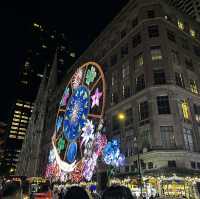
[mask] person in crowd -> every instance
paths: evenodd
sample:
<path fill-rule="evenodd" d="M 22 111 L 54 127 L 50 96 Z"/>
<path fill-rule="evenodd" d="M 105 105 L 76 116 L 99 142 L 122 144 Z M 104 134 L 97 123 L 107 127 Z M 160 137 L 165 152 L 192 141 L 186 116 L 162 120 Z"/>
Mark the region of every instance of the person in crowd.
<path fill-rule="evenodd" d="M 10 184 L 6 186 L 4 191 L 3 194 L 3 199 L 15 199 L 20 198 L 20 191 L 18 186 L 14 184 Z"/>
<path fill-rule="evenodd" d="M 77 186 L 74 186 L 70 187 L 64 197 L 64 199 L 90 199 L 86 191 L 81 187 Z"/>
<path fill-rule="evenodd" d="M 120 186 L 119 185 L 115 186 L 112 186 L 106 189 L 103 194 L 102 197 L 102 199 L 133 199 L 132 193 L 131 193 L 130 189 L 124 186 Z"/>

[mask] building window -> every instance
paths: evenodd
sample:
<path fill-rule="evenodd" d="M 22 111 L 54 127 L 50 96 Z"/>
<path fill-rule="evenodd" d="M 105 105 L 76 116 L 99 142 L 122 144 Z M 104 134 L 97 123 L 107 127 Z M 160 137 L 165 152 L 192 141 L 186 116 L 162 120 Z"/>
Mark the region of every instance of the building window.
<path fill-rule="evenodd" d="M 185 88 L 184 79 L 182 74 L 180 73 L 175 72 L 175 76 L 176 84 L 177 85 L 183 88 Z"/>
<path fill-rule="evenodd" d="M 148 162 L 148 169 L 153 169 L 153 162 Z"/>
<path fill-rule="evenodd" d="M 169 161 L 168 162 L 168 167 L 171 168 L 176 168 L 176 161 L 175 160 L 171 160 Z"/>
<path fill-rule="evenodd" d="M 194 69 L 192 59 L 191 59 L 187 57 L 185 57 L 185 62 L 186 68 L 192 71 L 194 71 Z"/>
<path fill-rule="evenodd" d="M 173 32 L 169 30 L 167 30 L 167 36 L 170 41 L 176 42 L 176 40 L 174 32 Z"/>
<path fill-rule="evenodd" d="M 126 35 L 126 29 L 123 29 L 121 32 L 121 39 L 123 39 Z"/>
<path fill-rule="evenodd" d="M 141 37 L 140 33 L 136 34 L 132 39 L 132 46 L 133 48 L 137 47 L 137 44 L 138 46 L 141 42 Z"/>
<path fill-rule="evenodd" d="M 130 86 L 129 82 L 124 82 L 124 83 L 122 87 L 122 94 L 124 99 L 130 97 L 130 92 L 131 94 L 130 90 Z"/>
<path fill-rule="evenodd" d="M 161 60 L 162 59 L 162 55 L 161 51 L 160 46 L 154 46 L 150 48 L 151 57 L 153 61 L 156 60 Z"/>
<path fill-rule="evenodd" d="M 147 129 L 143 129 L 140 133 L 140 136 L 141 148 L 149 148 L 150 146 L 150 129 L 149 128 L 145 128 Z"/>
<path fill-rule="evenodd" d="M 193 46 L 193 49 L 196 56 L 200 57 L 200 47 L 196 46 Z"/>
<path fill-rule="evenodd" d="M 184 49 L 188 50 L 189 48 L 188 40 L 184 38 L 180 38 L 181 40 L 181 44 Z"/>
<path fill-rule="evenodd" d="M 165 84 L 166 82 L 165 73 L 163 69 L 158 69 L 160 70 L 154 70 L 154 84 L 156 85 L 161 84 Z"/>
<path fill-rule="evenodd" d="M 125 166 L 125 172 L 129 172 L 129 166 Z"/>
<path fill-rule="evenodd" d="M 178 65 L 180 64 L 180 60 L 179 55 L 177 51 L 172 50 L 171 53 L 172 63 Z"/>
<path fill-rule="evenodd" d="M 195 80 L 190 80 L 190 91 L 193 93 L 198 94 L 198 88 Z"/>
<path fill-rule="evenodd" d="M 194 104 L 193 107 L 194 108 L 195 120 L 198 122 L 200 122 L 200 105 L 198 105 Z"/>
<path fill-rule="evenodd" d="M 182 100 L 181 106 L 184 119 L 189 120 L 190 116 L 190 111 L 188 102 L 185 100 L 183 102 Z"/>
<path fill-rule="evenodd" d="M 200 162 L 197 162 L 197 168 L 200 169 Z"/>
<path fill-rule="evenodd" d="M 139 55 L 138 53 L 138 55 L 134 57 L 134 63 L 135 69 L 138 68 L 138 67 L 143 65 L 144 64 L 143 55 L 141 52 Z"/>
<path fill-rule="evenodd" d="M 192 169 L 196 169 L 196 163 L 193 161 L 189 162 L 191 163 L 191 167 Z"/>
<path fill-rule="evenodd" d="M 121 47 L 121 58 L 126 57 L 124 56 L 128 55 L 128 44 L 125 44 L 125 45 Z"/>
<path fill-rule="evenodd" d="M 129 63 L 127 62 L 123 64 L 122 67 L 122 76 L 123 80 L 125 80 L 129 78 Z"/>
<path fill-rule="evenodd" d="M 117 55 L 115 54 L 116 55 L 112 55 L 110 61 L 110 65 L 112 66 L 116 64 L 117 62 Z"/>
<path fill-rule="evenodd" d="M 195 38 L 196 36 L 196 31 L 191 28 L 190 29 L 190 35 Z"/>
<path fill-rule="evenodd" d="M 139 120 L 141 121 L 149 118 L 148 102 L 149 101 L 143 101 L 145 102 L 140 103 L 138 108 L 139 112 Z"/>
<path fill-rule="evenodd" d="M 161 143 L 164 148 L 168 148 L 176 146 L 175 145 L 175 139 L 174 135 L 173 126 L 160 126 L 161 139 Z"/>
<path fill-rule="evenodd" d="M 120 122 L 118 120 L 116 115 L 115 115 L 113 116 L 112 117 L 112 129 L 113 131 L 121 129 L 120 128 Z"/>
<path fill-rule="evenodd" d="M 130 108 L 126 110 L 125 113 L 126 115 L 125 126 L 128 126 L 132 124 L 133 120 L 133 115 L 132 108 Z"/>
<path fill-rule="evenodd" d="M 183 133 L 185 145 L 185 149 L 189 151 L 193 151 L 194 147 L 193 143 L 192 130 L 193 129 L 185 128 L 184 126 L 183 131 Z"/>
<path fill-rule="evenodd" d="M 115 92 L 111 93 L 111 104 L 117 104 L 119 99 L 118 98 L 118 91 L 113 91 Z"/>
<path fill-rule="evenodd" d="M 155 37 L 159 37 L 159 30 L 157 25 L 151 25 L 153 26 L 149 26 L 148 29 L 149 38 Z"/>
<path fill-rule="evenodd" d="M 157 96 L 157 102 L 158 110 L 158 114 L 170 114 L 170 108 L 168 96 Z"/>
<path fill-rule="evenodd" d="M 132 28 L 136 27 L 138 24 L 138 19 L 139 18 L 135 17 L 132 22 Z"/>
<path fill-rule="evenodd" d="M 144 74 L 141 75 L 136 78 L 136 92 L 138 92 L 144 89 L 145 87 L 145 83 Z"/>
<path fill-rule="evenodd" d="M 178 27 L 180 30 L 184 30 L 184 25 L 183 21 L 179 20 L 178 21 Z"/>
<path fill-rule="evenodd" d="M 112 87 L 117 86 L 117 72 L 113 72 L 112 74 L 111 83 Z"/>
<path fill-rule="evenodd" d="M 155 17 L 155 13 L 154 10 L 148 10 L 147 13 L 148 18 L 154 18 Z"/>

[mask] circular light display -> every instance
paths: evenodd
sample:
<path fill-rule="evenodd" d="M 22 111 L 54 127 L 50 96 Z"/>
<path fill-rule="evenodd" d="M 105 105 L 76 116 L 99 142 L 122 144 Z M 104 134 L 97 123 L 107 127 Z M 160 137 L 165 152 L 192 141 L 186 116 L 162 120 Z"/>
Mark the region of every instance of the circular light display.
<path fill-rule="evenodd" d="M 93 173 L 94 173 L 98 157 L 102 154 L 102 151 L 107 142 L 106 136 L 101 133 L 103 126 L 103 119 L 105 103 L 105 82 L 104 75 L 100 66 L 94 62 L 88 62 L 77 69 L 66 86 L 58 110 L 55 127 L 55 131 L 52 140 L 52 148 L 49 159 L 50 161 L 48 166 L 53 166 L 60 167 L 56 171 L 57 176 L 61 176 L 75 182 L 79 182 L 82 180 L 91 180 Z M 47 172 L 51 174 L 56 172 Z"/>

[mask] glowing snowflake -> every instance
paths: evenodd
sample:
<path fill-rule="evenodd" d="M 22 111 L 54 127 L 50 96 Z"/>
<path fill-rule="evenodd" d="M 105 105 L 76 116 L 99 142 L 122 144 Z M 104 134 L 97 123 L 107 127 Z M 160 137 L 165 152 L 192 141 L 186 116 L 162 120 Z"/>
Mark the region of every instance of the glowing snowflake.
<path fill-rule="evenodd" d="M 65 140 L 62 138 L 60 138 L 58 142 L 58 147 L 59 151 L 63 150 L 65 146 Z"/>
<path fill-rule="evenodd" d="M 92 66 L 90 70 L 89 68 L 86 75 L 86 84 L 88 85 L 93 82 L 97 74 L 95 69 L 96 68 Z"/>
<path fill-rule="evenodd" d="M 81 147 L 82 145 L 82 144 L 87 145 L 87 144 L 90 139 L 93 140 L 94 138 L 94 133 L 93 135 L 94 130 L 94 126 L 92 122 L 93 121 L 87 120 L 86 124 L 85 125 L 82 129 L 83 132 L 81 136 L 83 138 L 81 142 Z"/>

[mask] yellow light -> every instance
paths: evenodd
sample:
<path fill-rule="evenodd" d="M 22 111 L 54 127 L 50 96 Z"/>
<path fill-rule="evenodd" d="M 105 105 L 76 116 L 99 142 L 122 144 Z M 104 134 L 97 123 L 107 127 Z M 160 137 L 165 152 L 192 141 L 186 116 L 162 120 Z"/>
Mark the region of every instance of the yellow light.
<path fill-rule="evenodd" d="M 33 26 L 39 28 L 41 26 L 39 24 L 35 23 L 33 23 Z"/>
<path fill-rule="evenodd" d="M 125 120 L 125 114 L 121 112 L 119 113 L 118 114 L 118 119 L 121 120 Z"/>

